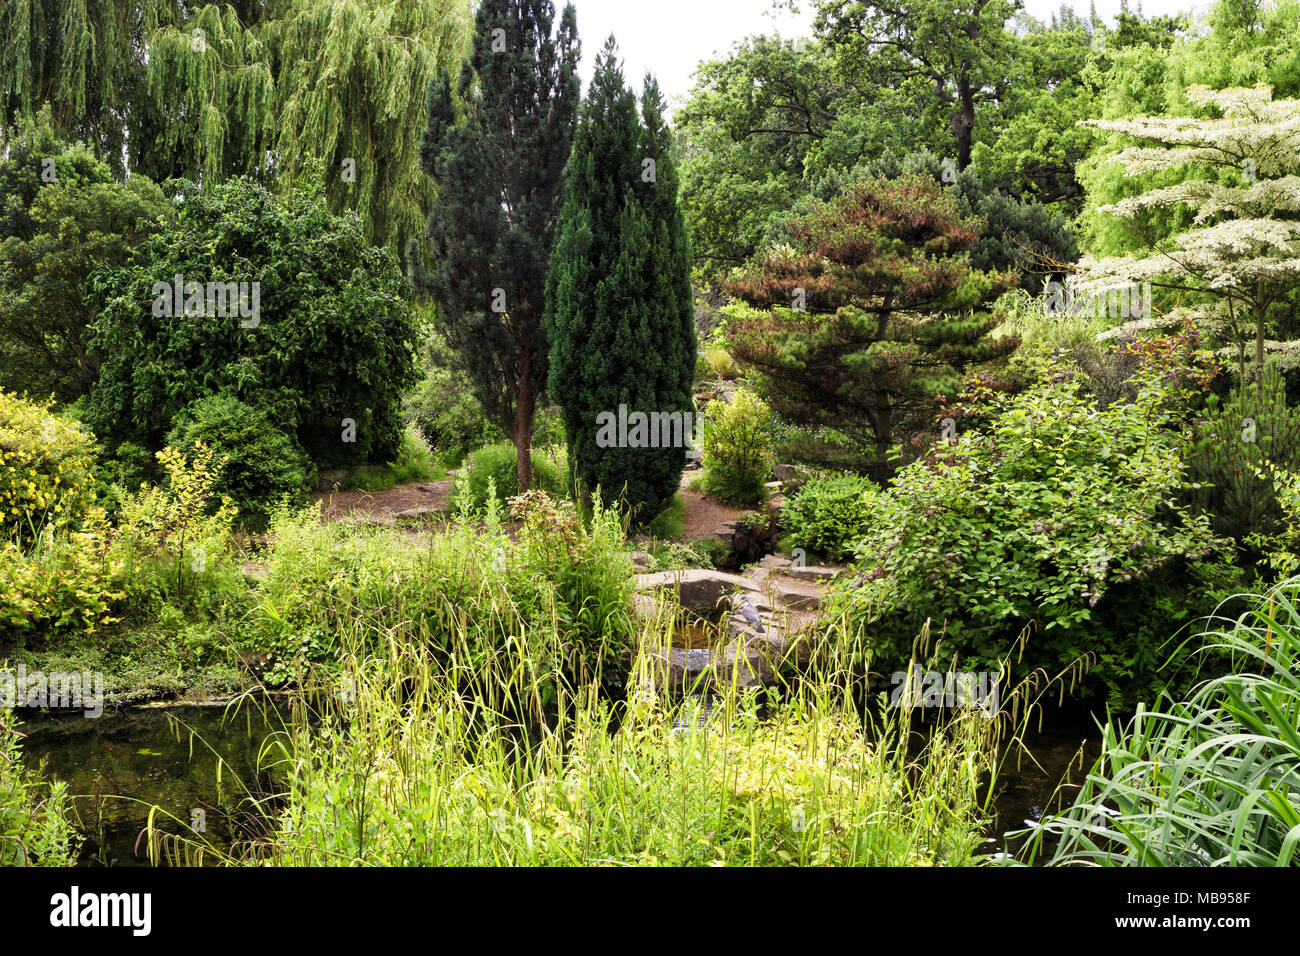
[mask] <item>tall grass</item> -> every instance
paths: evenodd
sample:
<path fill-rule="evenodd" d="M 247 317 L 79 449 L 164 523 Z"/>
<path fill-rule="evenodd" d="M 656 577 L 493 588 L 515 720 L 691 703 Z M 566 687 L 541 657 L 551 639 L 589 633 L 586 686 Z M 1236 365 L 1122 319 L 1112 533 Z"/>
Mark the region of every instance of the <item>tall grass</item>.
<path fill-rule="evenodd" d="M 1109 722 L 1103 729 L 1103 750 L 1071 808 L 1037 826 L 1024 856 L 1031 863 L 1041 858 L 1054 865 L 1147 866 L 1294 866 L 1300 841 L 1300 578 L 1292 578 L 1257 598 L 1252 608 L 1234 620 L 1214 619 L 1203 634 L 1200 654 L 1228 654 L 1233 672 L 1200 683 L 1184 702 L 1161 699 L 1154 710 L 1141 709 L 1126 723 Z M 1058 840 L 1054 850 L 1046 851 L 1048 837 Z"/>
<path fill-rule="evenodd" d="M 669 704 L 646 680 L 653 672 L 645 653 L 670 639 L 650 622 L 623 701 L 602 692 L 597 674 L 559 682 L 553 708 L 518 707 L 541 691 L 524 641 L 492 658 L 487 682 L 482 661 L 473 662 L 474 682 L 462 679 L 433 645 L 397 628 L 379 645 L 354 633 L 342 655 L 344 671 L 334 691 L 311 699 L 314 720 L 293 722 L 264 749 L 284 784 L 278 801 L 257 803 L 266 831 L 261 839 L 216 856 L 228 863 L 255 861 L 267 865 L 964 865 L 982 862 L 985 790 L 993 770 L 998 723 L 975 709 L 958 710 L 917 744 L 910 713 L 806 677 L 765 706 L 736 679 L 720 682 L 709 705 L 697 697 Z M 215 850 L 201 841 L 154 833 L 155 853 L 191 863 Z"/>
<path fill-rule="evenodd" d="M 288 735 L 285 807 L 274 819 L 262 862 L 273 865 L 929 865 L 974 863 L 981 843 L 979 794 L 988 769 L 982 748 L 987 722 L 975 712 L 959 715 L 918 754 L 909 754 L 906 714 L 889 710 L 869 734 L 862 715 L 846 695 L 801 693 L 761 716 L 752 696 L 727 690 L 706 716 L 696 698 L 669 707 L 647 694 L 620 705 L 588 687 L 563 700 L 552 723 L 526 725 L 455 689 L 437 675 L 426 647 L 396 639 L 379 653 L 350 659 L 347 681 L 356 695 L 329 708 L 317 730 L 300 727 Z"/>

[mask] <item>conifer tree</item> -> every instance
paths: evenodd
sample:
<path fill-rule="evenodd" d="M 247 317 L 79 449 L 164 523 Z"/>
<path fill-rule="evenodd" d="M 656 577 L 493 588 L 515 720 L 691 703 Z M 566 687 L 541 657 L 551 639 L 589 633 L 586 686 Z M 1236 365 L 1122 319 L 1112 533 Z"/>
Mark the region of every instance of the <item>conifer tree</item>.
<path fill-rule="evenodd" d="M 657 514 L 677 490 L 694 413 L 690 388 L 696 353 L 688 242 L 677 202 L 678 181 L 658 88 L 648 77 L 640 105 L 625 84 L 612 36 L 600 54 L 576 132 L 565 197 L 547 288 L 547 324 L 552 343 L 550 389 L 563 411 L 571 467 L 587 494 L 599 489 L 605 502 L 621 501 L 643 522 Z M 602 425 L 625 415 L 630 427 L 621 428 L 616 441 Z"/>
<path fill-rule="evenodd" d="M 478 11 L 471 54 L 455 84 L 444 71 L 430 88 L 427 127 L 420 151 L 422 167 L 438 186 L 439 197 L 427 223 L 435 266 L 429 273 L 416 272 L 417 286 L 437 299 L 442 330 L 468 372 L 484 411 L 513 441 L 517 451 L 519 488 L 527 491 L 531 482 L 531 435 L 534 412 L 547 383 L 548 351 L 544 321 L 546 277 L 562 195 L 564 168 L 571 148 L 580 97 L 577 69 L 579 46 L 574 8 L 568 3 L 553 35 L 554 7 L 550 0 L 484 0 Z"/>
<path fill-rule="evenodd" d="M 892 444 L 932 425 L 938 395 L 954 396 L 967 367 L 1008 354 L 1017 344 L 1014 339 L 989 340 L 988 334 L 999 322 L 987 311 L 989 304 L 1014 283 L 1014 273 L 984 272 L 971 267 L 969 252 L 978 239 L 978 221 L 960 217 L 952 197 L 928 176 L 907 175 L 895 180 L 871 179 L 851 185 L 837 197 L 792 220 L 787 229 L 794 245 L 775 248 L 733 277 L 726 288 L 743 302 L 732 308 L 727 335 L 731 355 L 759 373 L 764 394 L 781 417 L 798 425 L 837 429 L 874 458 L 873 473 L 882 480 L 889 474 L 888 454 Z"/>

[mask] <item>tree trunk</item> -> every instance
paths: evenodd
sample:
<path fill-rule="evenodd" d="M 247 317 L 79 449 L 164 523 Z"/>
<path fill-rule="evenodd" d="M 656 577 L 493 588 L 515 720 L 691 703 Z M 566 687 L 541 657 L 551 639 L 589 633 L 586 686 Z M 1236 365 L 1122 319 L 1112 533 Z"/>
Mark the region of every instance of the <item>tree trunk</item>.
<path fill-rule="evenodd" d="M 523 493 L 531 488 L 531 433 L 535 399 L 532 377 L 533 355 L 531 347 L 525 345 L 521 350 L 520 365 L 516 403 L 516 418 L 514 440 L 517 457 L 517 474 L 519 493 Z"/>
<path fill-rule="evenodd" d="M 1262 288 L 1257 285 L 1256 311 L 1256 369 L 1255 373 L 1257 382 L 1262 380 L 1264 360 L 1265 322 L 1268 305 L 1263 296 Z"/>

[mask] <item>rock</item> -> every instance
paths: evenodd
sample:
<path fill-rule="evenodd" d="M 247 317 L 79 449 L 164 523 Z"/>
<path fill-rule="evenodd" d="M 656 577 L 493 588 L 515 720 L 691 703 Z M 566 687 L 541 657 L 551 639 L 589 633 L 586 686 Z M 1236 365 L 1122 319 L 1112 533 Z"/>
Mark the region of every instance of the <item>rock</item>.
<path fill-rule="evenodd" d="M 847 569 L 835 566 L 817 565 L 793 565 L 782 572 L 783 576 L 805 581 L 828 583 L 845 573 Z"/>
<path fill-rule="evenodd" d="M 634 569 L 643 571 L 649 568 L 650 562 L 650 554 L 643 550 L 635 550 L 630 552 L 630 556 Z"/>
<path fill-rule="evenodd" d="M 768 583 L 769 589 L 774 592 L 781 603 L 792 608 L 814 610 L 820 610 L 824 600 L 824 590 L 813 585 L 783 576 L 773 576 Z"/>
<path fill-rule="evenodd" d="M 764 557 L 759 563 L 759 567 L 767 569 L 772 569 L 776 570 L 788 568 L 792 566 L 792 560 L 778 555 L 772 554 Z"/>
<path fill-rule="evenodd" d="M 758 593 L 759 589 L 752 581 L 738 575 L 706 569 L 687 569 L 658 572 L 651 574 L 639 574 L 635 576 L 635 588 L 639 591 L 659 589 L 672 589 L 676 591 L 678 603 L 683 607 L 693 611 L 709 612 L 715 609 L 728 594 L 737 589 Z"/>

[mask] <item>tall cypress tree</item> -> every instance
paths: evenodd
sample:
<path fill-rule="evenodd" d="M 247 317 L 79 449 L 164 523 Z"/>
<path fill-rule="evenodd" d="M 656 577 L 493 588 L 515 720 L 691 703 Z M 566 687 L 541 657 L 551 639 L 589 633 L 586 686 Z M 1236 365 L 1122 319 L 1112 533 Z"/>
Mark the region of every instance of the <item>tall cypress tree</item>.
<path fill-rule="evenodd" d="M 551 340 L 550 392 L 562 407 L 571 465 L 589 492 L 599 487 L 606 502 L 621 500 L 643 521 L 657 513 L 677 489 L 685 459 L 684 446 L 668 428 L 637 429 L 634 416 L 689 416 L 693 411 L 691 388 L 696 348 L 689 270 L 690 251 L 677 201 L 677 174 L 669 152 L 669 137 L 658 87 L 648 78 L 639 113 L 636 98 L 625 86 L 612 36 L 597 61 L 593 80 L 579 120 L 547 289 L 547 325 Z M 612 447 L 601 421 L 619 415 L 622 405 L 633 424 Z"/>
<path fill-rule="evenodd" d="M 413 268 L 417 287 L 434 295 L 447 339 L 469 372 L 476 394 L 488 416 L 512 438 L 517 451 L 519 488 L 526 491 L 531 481 L 531 434 L 534 411 L 546 385 L 548 368 L 544 310 L 547 270 L 561 201 L 564 167 L 570 153 L 580 98 L 576 12 L 568 3 L 553 37 L 554 5 L 548 0 L 484 0 L 478 9 L 472 52 L 455 85 L 444 71 L 430 87 L 427 129 L 421 147 L 421 165 L 438 185 L 439 195 L 427 225 L 437 266 L 427 274 Z"/>

